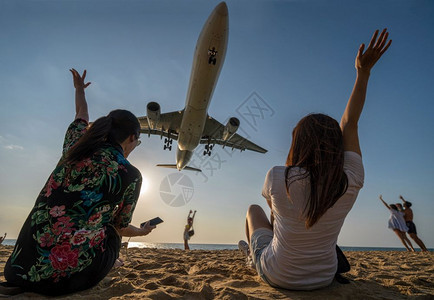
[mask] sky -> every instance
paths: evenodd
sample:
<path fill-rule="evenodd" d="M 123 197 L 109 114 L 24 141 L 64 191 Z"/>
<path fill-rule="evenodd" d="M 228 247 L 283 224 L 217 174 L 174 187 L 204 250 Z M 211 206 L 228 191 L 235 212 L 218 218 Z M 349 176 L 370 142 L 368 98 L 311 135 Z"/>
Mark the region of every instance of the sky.
<path fill-rule="evenodd" d="M 296 1 L 235 0 L 227 2 L 229 14 L 229 37 L 227 53 L 208 113 L 223 124 L 231 115 L 240 119 L 240 134 L 268 150 L 267 154 L 233 151 L 216 146 L 211 157 L 202 157 L 203 145 L 195 152 L 192 163 L 202 168 L 202 173 L 156 168 L 157 163 L 175 163 L 175 151 L 163 151 L 163 143 L 158 136 L 141 136 L 142 144 L 129 156 L 129 161 L 141 171 L 144 182 L 132 223 L 136 225 L 157 216 L 165 220 L 150 235 L 131 239 L 137 242 L 180 242 L 189 209 L 197 210 L 192 243 L 235 244 L 244 237 L 245 215 L 249 204 L 258 204 L 269 212 L 261 191 L 267 170 L 276 165 L 284 165 L 290 147 L 292 129 L 304 115 L 315 112 L 324 113 L 340 120 L 355 79 L 354 60 L 360 43 L 368 43 L 375 29 L 388 28 L 393 43 L 372 71 L 364 110 L 359 123 L 359 133 L 365 171 L 365 184 L 343 226 L 337 244 L 344 246 L 383 247 L 402 247 L 400 241 L 386 225 L 390 214 L 377 198 L 381 194 L 388 203 L 397 203 L 401 194 L 412 203 L 418 234 L 428 247 L 434 248 L 434 132 L 434 98 L 434 59 L 434 1 L 353 1 Z M 5 0 L 0 2 L 0 233 L 7 232 L 9 238 L 16 238 L 40 191 L 60 157 L 64 134 L 75 113 L 72 77 L 68 70 L 73 67 L 80 72 L 87 68 L 87 79 L 93 83 L 85 90 L 92 121 L 117 108 L 128 109 L 138 116 L 146 115 L 146 104 L 153 100 L 160 104 L 162 113 L 181 110 L 185 102 L 196 41 L 207 17 L 219 2 L 194 0 L 184 1 L 37 1 Z M 185 203 L 177 207 L 167 201 L 167 194 L 180 195 Z"/>

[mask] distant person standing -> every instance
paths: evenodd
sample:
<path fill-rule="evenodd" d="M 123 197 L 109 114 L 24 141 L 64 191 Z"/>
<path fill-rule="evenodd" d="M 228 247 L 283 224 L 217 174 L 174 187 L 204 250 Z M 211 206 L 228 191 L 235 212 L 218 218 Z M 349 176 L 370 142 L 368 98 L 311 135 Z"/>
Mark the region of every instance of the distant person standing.
<path fill-rule="evenodd" d="M 409 239 L 407 238 L 405 233 L 409 230 L 405 223 L 404 217 L 404 213 L 399 211 L 397 206 L 395 204 L 391 204 L 389 205 L 383 200 L 382 195 L 378 196 L 383 203 L 389 210 L 391 214 L 388 223 L 388 228 L 394 231 L 408 251 L 415 251 Z"/>
<path fill-rule="evenodd" d="M 184 246 L 185 250 L 190 250 L 188 243 L 188 242 L 190 239 L 194 234 L 193 223 L 196 212 L 196 209 L 194 212 L 191 210 L 190 209 L 187 219 L 187 225 L 185 225 L 184 233 L 183 236 L 184 242 Z M 191 217 L 192 212 L 193 214 Z"/>
<path fill-rule="evenodd" d="M 408 230 L 407 232 L 410 237 L 418 244 L 422 251 L 428 251 L 424 243 L 423 242 L 417 235 L 416 225 L 413 222 L 413 212 L 411 208 L 412 204 L 413 203 L 406 201 L 400 194 L 400 199 L 402 200 L 404 207 L 404 217 Z"/>
<path fill-rule="evenodd" d="M 4 237 L 0 237 L 0 244 L 2 244 L 2 243 L 5 239 L 7 235 L 7 232 L 6 234 L 5 232 Z"/>

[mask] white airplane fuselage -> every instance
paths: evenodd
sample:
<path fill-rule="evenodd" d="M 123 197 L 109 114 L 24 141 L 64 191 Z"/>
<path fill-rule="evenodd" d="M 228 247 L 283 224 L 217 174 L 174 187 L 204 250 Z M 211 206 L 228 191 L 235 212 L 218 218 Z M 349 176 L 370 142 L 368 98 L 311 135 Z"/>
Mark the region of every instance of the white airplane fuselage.
<path fill-rule="evenodd" d="M 226 4 L 222 1 L 213 11 L 208 18 L 201 32 L 196 45 L 190 79 L 183 116 L 178 136 L 178 147 L 176 157 L 176 166 L 178 170 L 182 170 L 187 165 L 191 158 L 194 150 L 199 145 L 208 115 L 207 111 L 222 67 L 224 62 L 227 46 L 228 36 L 228 10 Z"/>

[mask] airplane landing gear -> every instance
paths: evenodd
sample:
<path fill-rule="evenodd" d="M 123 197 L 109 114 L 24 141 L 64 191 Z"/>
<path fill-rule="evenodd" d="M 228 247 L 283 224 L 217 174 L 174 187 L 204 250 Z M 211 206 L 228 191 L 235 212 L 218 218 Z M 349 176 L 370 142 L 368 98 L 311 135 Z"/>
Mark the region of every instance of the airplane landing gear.
<path fill-rule="evenodd" d="M 164 142 L 165 144 L 163 148 L 164 150 L 168 149 L 170 152 L 172 148 L 172 141 L 174 141 L 170 138 L 165 138 Z"/>
<path fill-rule="evenodd" d="M 203 153 L 204 156 L 208 155 L 209 157 L 211 154 L 211 152 L 213 148 L 213 145 L 207 144 L 206 146 L 205 144 L 205 149 Z"/>

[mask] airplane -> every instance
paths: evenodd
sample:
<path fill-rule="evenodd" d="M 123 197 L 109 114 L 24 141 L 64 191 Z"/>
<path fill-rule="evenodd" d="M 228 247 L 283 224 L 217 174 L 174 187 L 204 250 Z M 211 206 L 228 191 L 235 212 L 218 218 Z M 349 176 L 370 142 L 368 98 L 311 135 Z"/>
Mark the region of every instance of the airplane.
<path fill-rule="evenodd" d="M 171 150 L 173 138 L 178 144 L 176 158 L 176 164 L 158 164 L 159 167 L 174 168 L 182 170 L 202 171 L 197 168 L 187 166 L 196 147 L 200 144 L 205 144 L 204 155 L 210 155 L 215 144 L 234 149 L 254 151 L 265 154 L 267 150 L 240 136 L 236 132 L 240 124 L 239 118 L 231 117 L 225 126 L 208 115 L 208 109 L 225 57 L 228 38 L 228 9 L 225 2 L 221 2 L 214 9 L 203 26 L 196 45 L 188 90 L 184 109 L 180 111 L 161 113 L 160 105 L 156 102 L 148 102 L 147 107 L 147 115 L 138 118 L 141 126 L 140 133 L 151 135 L 159 135 L 161 139 L 165 136 L 164 145 L 164 150 Z"/>

